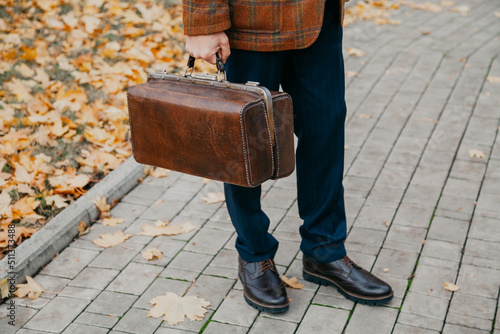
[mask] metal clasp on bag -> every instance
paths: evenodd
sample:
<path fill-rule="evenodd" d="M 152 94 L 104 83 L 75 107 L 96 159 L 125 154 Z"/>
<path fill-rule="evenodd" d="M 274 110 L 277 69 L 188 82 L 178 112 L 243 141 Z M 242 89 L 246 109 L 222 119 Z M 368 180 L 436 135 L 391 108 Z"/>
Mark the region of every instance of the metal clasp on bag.
<path fill-rule="evenodd" d="M 216 64 L 218 71 L 218 75 L 202 74 L 193 74 L 196 57 L 190 56 L 187 65 L 184 75 L 186 77 L 190 76 L 198 79 L 216 81 L 227 81 L 227 76 L 224 65 L 218 53 L 216 53 Z"/>

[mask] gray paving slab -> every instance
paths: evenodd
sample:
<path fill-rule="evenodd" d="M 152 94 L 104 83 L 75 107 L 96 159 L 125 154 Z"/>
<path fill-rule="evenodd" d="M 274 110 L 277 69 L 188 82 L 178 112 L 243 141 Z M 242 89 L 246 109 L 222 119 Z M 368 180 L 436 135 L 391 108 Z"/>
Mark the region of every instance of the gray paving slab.
<path fill-rule="evenodd" d="M 438 0 L 430 0 L 444 9 L 439 12 L 417 10 L 405 5 L 391 12 L 391 18 L 402 20 L 400 25 L 376 25 L 369 21 L 355 22 L 344 30 L 344 47 L 358 47 L 367 53 L 359 58 L 344 53 L 346 70 L 358 72 L 358 77 L 346 78 L 347 113 L 344 187 L 348 234 L 345 247 L 353 260 L 390 284 L 395 292 L 393 300 L 385 306 L 375 307 L 360 305 L 348 300 L 331 287 L 320 286 L 303 280 L 299 228 L 303 224 L 298 212 L 295 173 L 288 178 L 264 183 L 262 187 L 262 205 L 271 222 L 269 231 L 281 242 L 276 257 L 279 272 L 306 284 L 302 290 L 289 289 L 289 296 L 293 299 L 289 311 L 281 315 L 269 315 L 250 308 L 243 299 L 241 282 L 237 281 L 237 254 L 234 244 L 236 236 L 225 203 L 207 204 L 201 199 L 209 192 L 222 192 L 222 182 L 203 183 L 201 178 L 172 171 L 164 178 L 145 177 L 140 183 L 130 179 L 122 186 L 132 188 L 110 212 L 127 220 L 116 227 L 106 227 L 96 222 L 88 234 L 76 239 L 34 277 L 47 290 L 36 300 L 14 298 L 18 307 L 17 333 L 197 333 L 204 327 L 204 333 L 368 333 L 375 327 L 379 333 L 405 334 L 462 333 L 499 333 L 498 292 L 500 288 L 499 229 L 500 146 L 497 83 L 486 81 L 486 76 L 500 76 L 498 40 L 499 22 L 492 13 L 500 10 L 500 4 L 494 0 L 455 0 L 455 6 L 466 5 L 471 9 L 467 16 L 452 12 Z M 151 299 L 168 291 L 204 297 L 212 303 L 203 321 L 187 321 L 171 327 L 161 320 L 146 317 Z M 135 235 L 119 246 L 104 249 L 91 242 L 101 234 L 122 230 L 136 235 L 143 224 L 151 224 L 160 219 L 176 224 L 191 222 L 198 228 L 188 233 L 167 237 L 148 237 Z M 142 258 L 141 250 L 154 247 L 160 249 L 165 257 L 150 262 Z M 461 289 L 453 293 L 444 289 L 444 282 L 456 283 Z M 485 158 L 470 157 L 470 149 L 483 150 Z M 2 322 L 1 333 L 14 333 Z M 56 319 L 50 323 L 42 321 L 45 315 Z M 98 212 L 89 206 L 86 217 Z M 496 315 L 496 328 L 491 330 Z M 65 306 L 69 311 L 59 314 Z"/>

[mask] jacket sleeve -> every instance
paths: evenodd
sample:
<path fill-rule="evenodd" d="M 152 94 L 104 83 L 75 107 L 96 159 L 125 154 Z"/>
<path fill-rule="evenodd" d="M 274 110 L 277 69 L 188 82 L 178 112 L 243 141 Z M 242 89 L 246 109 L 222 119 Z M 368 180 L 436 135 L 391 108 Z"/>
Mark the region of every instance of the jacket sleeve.
<path fill-rule="evenodd" d="M 228 0 L 217 0 L 213 1 L 207 0 L 182 0 L 183 10 L 183 17 L 184 35 L 203 35 L 215 33 L 227 30 L 231 26 L 229 10 Z"/>

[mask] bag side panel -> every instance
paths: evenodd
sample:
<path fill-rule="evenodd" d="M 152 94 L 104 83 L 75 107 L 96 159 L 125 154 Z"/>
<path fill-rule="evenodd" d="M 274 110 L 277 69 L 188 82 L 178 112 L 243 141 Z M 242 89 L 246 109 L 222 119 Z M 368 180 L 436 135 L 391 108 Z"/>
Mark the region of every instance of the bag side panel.
<path fill-rule="evenodd" d="M 294 171 L 295 167 L 294 131 L 293 124 L 293 108 L 291 96 L 283 92 L 282 94 L 273 97 L 273 114 L 275 129 L 276 146 L 274 152 L 275 162 L 276 160 L 274 173 L 272 179 L 282 178 L 290 175 Z"/>
<path fill-rule="evenodd" d="M 261 99 L 260 102 L 251 105 L 243 111 L 242 119 L 244 131 L 244 140 L 246 144 L 246 153 L 249 169 L 249 185 L 256 186 L 273 176 L 274 162 L 272 154 L 271 135 L 264 103 Z"/>

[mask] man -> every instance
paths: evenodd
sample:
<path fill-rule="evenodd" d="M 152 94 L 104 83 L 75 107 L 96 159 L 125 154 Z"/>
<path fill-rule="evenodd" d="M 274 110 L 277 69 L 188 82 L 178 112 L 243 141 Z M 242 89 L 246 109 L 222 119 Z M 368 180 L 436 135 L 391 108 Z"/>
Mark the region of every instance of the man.
<path fill-rule="evenodd" d="M 344 159 L 344 130 L 346 113 L 344 67 L 342 52 L 342 28 L 344 0 L 302 0 L 290 1 L 268 0 L 183 0 L 184 32 L 187 36 L 186 50 L 193 56 L 215 64 L 217 51 L 224 62 L 229 82 L 255 81 L 272 90 L 279 90 L 279 85 L 292 96 L 294 112 L 294 131 L 298 138 L 296 154 L 296 167 L 299 215 L 305 221 L 300 228 L 302 240 L 300 247 L 303 254 L 303 278 L 319 284 L 335 286 L 347 299 L 370 305 L 379 305 L 392 300 L 393 292 L 390 286 L 350 260 L 345 251 L 346 223 L 342 182 Z M 247 188 L 224 183 L 227 208 L 237 234 L 236 248 L 239 254 L 239 276 L 244 287 L 244 298 L 248 304 L 259 310 L 271 313 L 285 312 L 289 307 L 289 300 L 273 259 L 279 243 L 268 231 L 270 221 L 261 208 L 261 187 Z"/>

